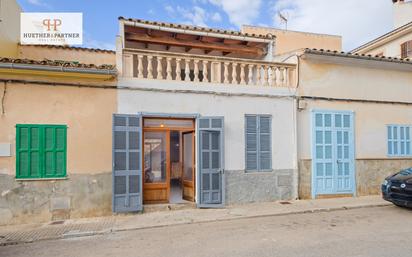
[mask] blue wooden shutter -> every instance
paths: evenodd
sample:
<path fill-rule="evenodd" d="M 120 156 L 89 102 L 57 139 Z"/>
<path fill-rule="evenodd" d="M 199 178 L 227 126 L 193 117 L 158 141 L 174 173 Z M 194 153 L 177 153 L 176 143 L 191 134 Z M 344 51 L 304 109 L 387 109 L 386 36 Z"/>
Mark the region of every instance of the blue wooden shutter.
<path fill-rule="evenodd" d="M 257 116 L 255 115 L 247 115 L 245 118 L 245 126 L 246 140 L 245 138 L 246 143 L 245 147 L 246 157 L 246 170 L 249 171 L 257 171 L 258 169 L 258 135 Z"/>
<path fill-rule="evenodd" d="M 259 140 L 259 148 L 258 150 L 259 162 L 258 166 L 260 171 L 271 170 L 272 166 L 271 151 L 271 116 L 258 116 L 259 120 L 258 128 L 259 132 L 258 138 Z"/>
<path fill-rule="evenodd" d="M 142 210 L 142 154 L 141 147 L 142 143 L 141 132 L 141 117 L 138 115 L 125 115 L 115 114 L 113 117 L 113 212 L 129 212 Z"/>
<path fill-rule="evenodd" d="M 272 166 L 271 145 L 271 116 L 267 115 L 245 115 L 245 129 L 246 139 L 245 137 L 246 169 L 248 171 L 266 171 L 271 170 Z"/>
<path fill-rule="evenodd" d="M 200 185 L 198 190 L 199 194 L 199 207 L 216 207 L 224 205 L 224 169 L 223 171 L 224 155 L 223 145 L 224 139 L 224 122 L 223 117 L 202 117 L 198 119 L 198 124 L 199 160 L 199 179 Z"/>

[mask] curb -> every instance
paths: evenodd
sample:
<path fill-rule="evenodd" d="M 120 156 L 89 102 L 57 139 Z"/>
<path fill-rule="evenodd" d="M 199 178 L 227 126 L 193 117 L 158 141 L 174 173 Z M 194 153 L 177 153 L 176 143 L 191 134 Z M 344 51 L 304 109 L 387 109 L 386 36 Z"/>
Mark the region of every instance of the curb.
<path fill-rule="evenodd" d="M 290 215 L 300 214 L 321 213 L 349 210 L 357 209 L 370 208 L 374 208 L 391 206 L 391 203 L 382 203 L 380 204 L 365 205 L 355 206 L 351 206 L 347 207 L 347 206 L 328 208 L 320 208 L 308 210 L 297 211 L 293 211 L 281 213 L 266 214 L 243 216 L 235 216 L 208 220 L 198 221 L 193 221 L 177 223 L 172 224 L 156 225 L 143 227 L 125 228 L 113 228 L 111 232 L 120 232 L 140 230 L 156 228 L 170 227 L 174 226 L 194 224 L 202 224 L 214 222 L 220 222 L 234 220 L 250 219 L 255 218 L 276 217 Z"/>
<path fill-rule="evenodd" d="M 47 238 L 42 238 L 37 240 L 25 241 L 12 241 L 0 242 L 0 247 L 4 246 L 30 243 L 49 240 L 69 239 L 74 238 L 87 237 L 112 233 L 119 232 L 132 231 L 148 229 L 168 227 L 183 225 L 198 224 L 205 224 L 215 222 L 220 222 L 234 220 L 251 219 L 256 218 L 277 217 L 281 216 L 301 214 L 322 213 L 357 209 L 370 208 L 374 208 L 391 206 L 391 203 L 383 203 L 379 204 L 364 205 L 354 206 L 347 206 L 328 208 L 317 208 L 306 210 L 296 211 L 292 211 L 281 213 L 265 214 L 242 216 L 231 216 L 223 218 L 212 219 L 208 220 L 196 221 L 192 221 L 177 223 L 159 225 L 155 225 L 143 227 L 119 228 L 115 228 L 115 224 L 111 229 L 107 229 L 99 231 L 86 231 L 82 232 L 66 233 L 59 236 L 54 236 Z"/>

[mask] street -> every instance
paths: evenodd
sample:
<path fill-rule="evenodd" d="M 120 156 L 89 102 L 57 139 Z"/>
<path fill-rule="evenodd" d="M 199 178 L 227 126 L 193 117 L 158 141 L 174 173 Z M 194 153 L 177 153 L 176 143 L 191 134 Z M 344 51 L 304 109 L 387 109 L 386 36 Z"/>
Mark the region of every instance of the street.
<path fill-rule="evenodd" d="M 409 239 L 412 232 L 412 211 L 392 206 L 387 207 L 367 208 L 319 213 L 296 214 L 292 215 L 267 217 L 174 226 L 120 232 L 98 236 L 74 238 L 54 241 L 44 241 L 25 244 L 0 247 L 0 256 L 26 257 L 31 256 L 68 256 L 72 257 L 111 256 L 164 256 L 173 257 L 194 256 L 198 257 L 207 256 L 255 256 L 262 257 L 267 256 L 326 257 L 371 256 L 376 257 L 411 256 L 412 246 Z"/>

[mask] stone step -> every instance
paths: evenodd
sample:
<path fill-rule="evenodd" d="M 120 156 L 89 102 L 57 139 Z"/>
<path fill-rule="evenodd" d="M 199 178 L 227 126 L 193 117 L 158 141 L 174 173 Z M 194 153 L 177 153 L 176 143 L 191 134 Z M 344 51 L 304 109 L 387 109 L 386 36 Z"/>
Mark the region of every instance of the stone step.
<path fill-rule="evenodd" d="M 196 203 L 192 202 L 187 202 L 189 203 L 179 203 L 173 204 L 169 203 L 165 204 L 148 204 L 144 205 L 143 209 L 143 213 L 159 212 L 164 211 L 182 210 L 187 209 L 195 209 L 196 207 Z"/>

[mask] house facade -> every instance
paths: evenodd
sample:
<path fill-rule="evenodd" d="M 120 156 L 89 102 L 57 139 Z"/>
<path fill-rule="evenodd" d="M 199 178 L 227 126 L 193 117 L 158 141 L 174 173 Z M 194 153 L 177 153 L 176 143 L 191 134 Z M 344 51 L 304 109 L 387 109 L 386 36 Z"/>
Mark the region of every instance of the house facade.
<path fill-rule="evenodd" d="M 120 18 L 120 36 L 117 41 L 117 66 L 119 70 L 117 112 L 114 117 L 114 181 L 119 180 L 119 185 L 114 183 L 114 193 L 118 185 L 124 194 L 114 194 L 114 210 L 123 210 L 130 201 L 137 203 L 133 210 L 141 210 L 141 204 L 194 202 L 200 207 L 297 198 L 296 132 L 294 120 L 296 116 L 295 99 L 296 65 L 273 62 L 271 58 L 275 39 L 270 37 L 173 24 L 166 24 L 133 19 Z M 124 140 L 123 130 L 130 130 L 140 139 L 138 149 L 133 150 L 133 158 L 125 147 L 116 148 L 117 140 Z M 139 165 L 126 172 L 128 166 L 119 161 L 125 151 L 129 158 L 139 159 Z M 132 181 L 132 177 L 140 183 L 137 192 L 126 194 L 128 181 Z M 126 125 L 118 126 L 120 120 L 134 119 L 137 125 L 131 128 Z"/>
<path fill-rule="evenodd" d="M 412 153 L 410 147 L 412 116 L 411 62 L 379 57 L 370 57 L 330 51 L 308 49 L 299 53 L 300 65 L 300 80 L 297 94 L 299 99 L 298 112 L 299 184 L 299 195 L 301 199 L 343 196 L 359 196 L 379 194 L 381 184 L 385 177 L 412 165 Z"/>
<path fill-rule="evenodd" d="M 0 97 L 1 101 L 0 130 L 0 224 L 40 222 L 78 217 L 91 217 L 111 214 L 111 155 L 112 115 L 117 109 L 115 53 L 107 50 L 37 46 L 17 46 L 19 55 L 17 58 L 0 58 Z M 106 64 L 84 64 L 88 55 L 99 56 Z M 60 59 L 55 61 L 43 58 Z"/>

